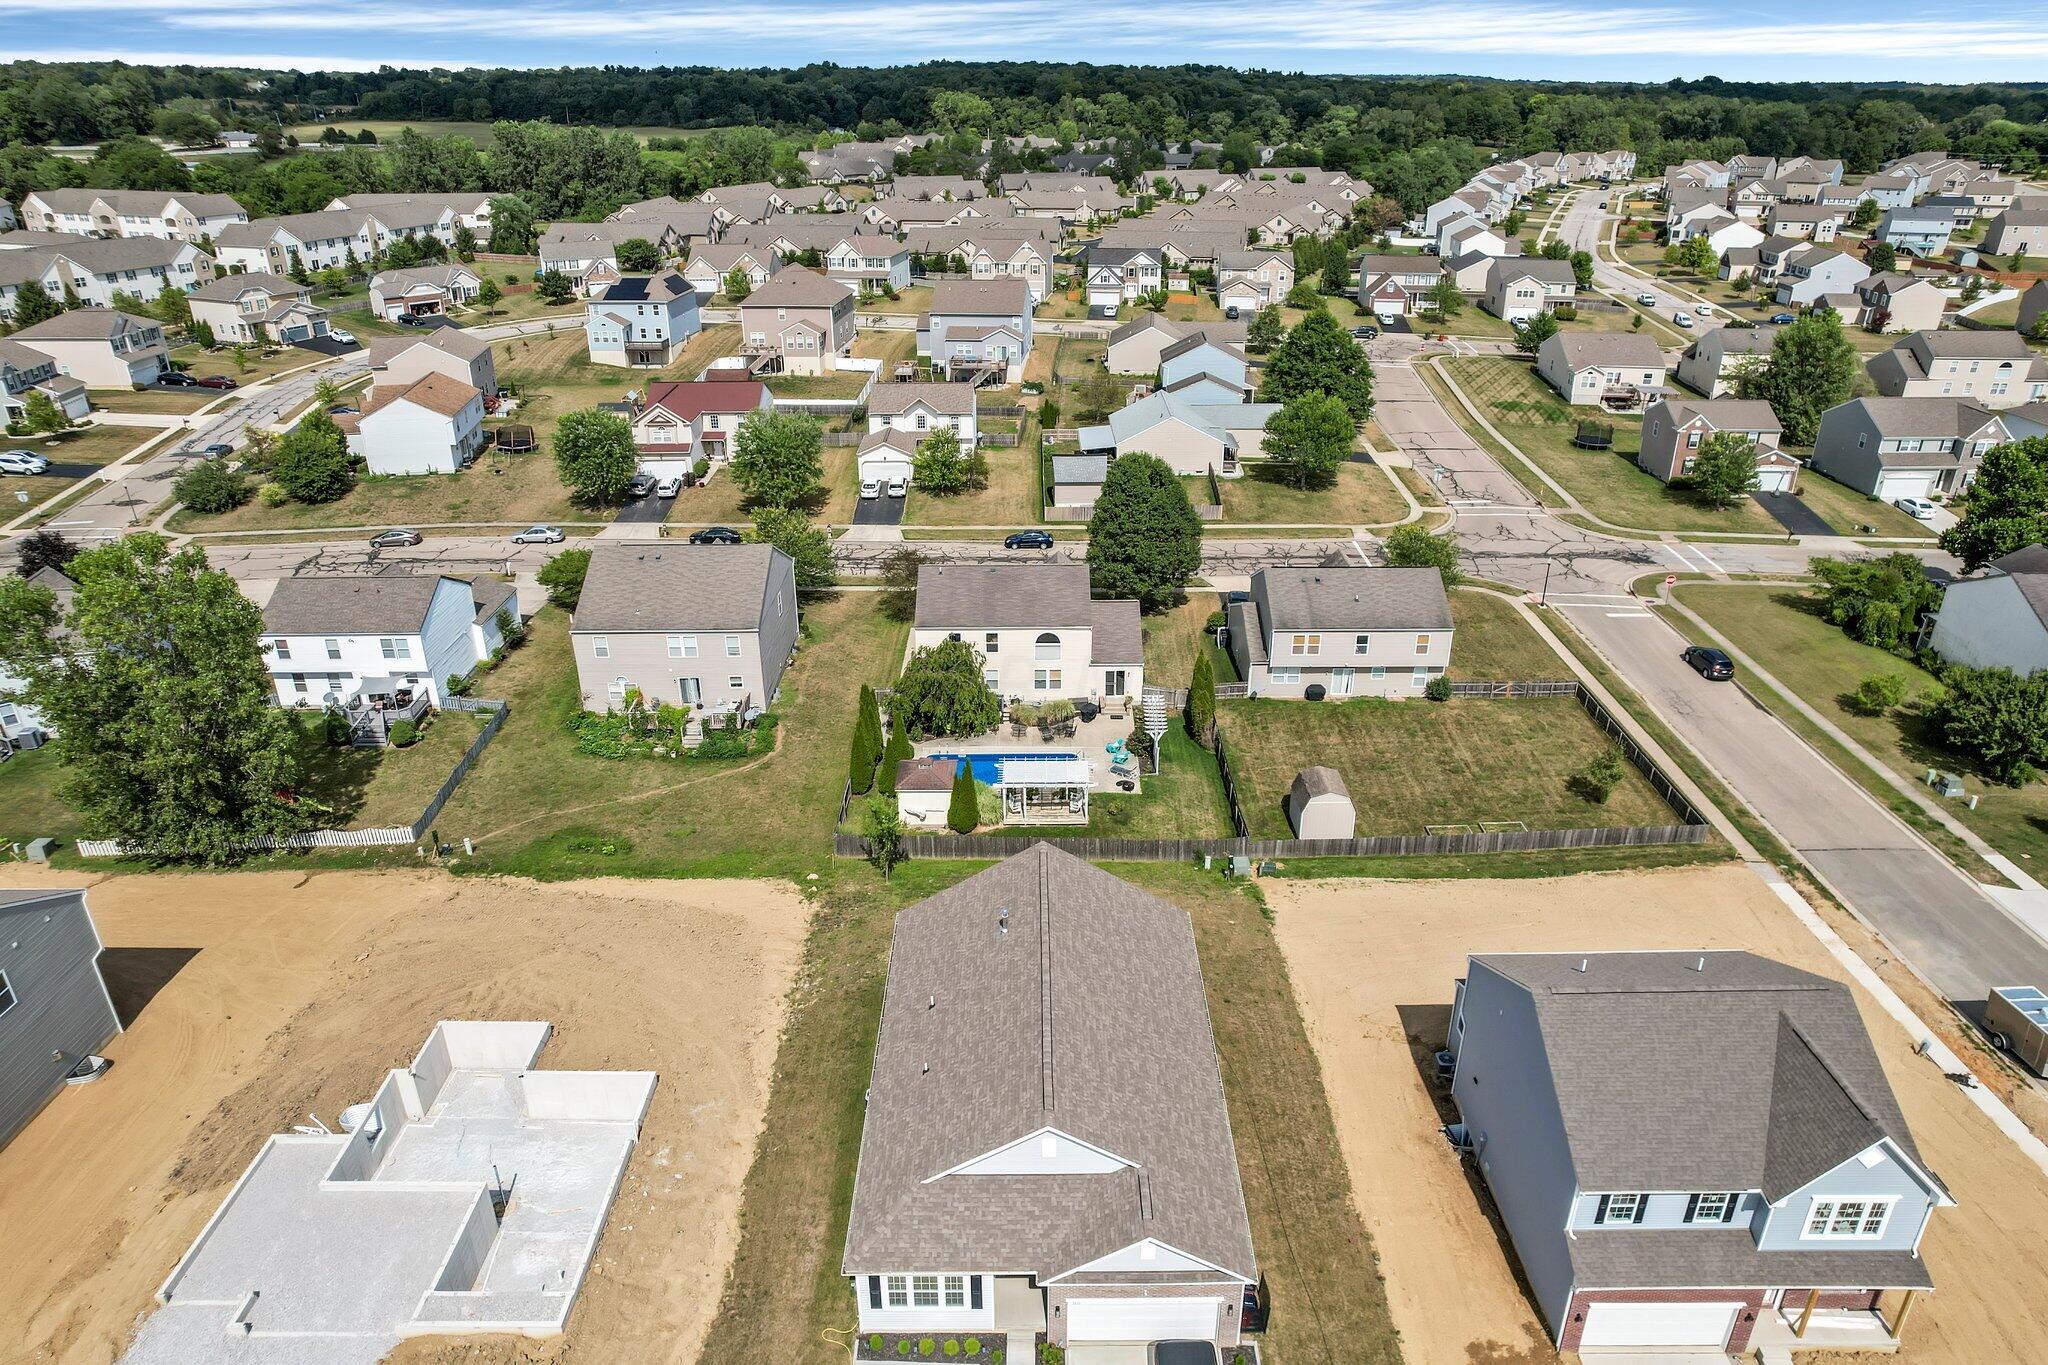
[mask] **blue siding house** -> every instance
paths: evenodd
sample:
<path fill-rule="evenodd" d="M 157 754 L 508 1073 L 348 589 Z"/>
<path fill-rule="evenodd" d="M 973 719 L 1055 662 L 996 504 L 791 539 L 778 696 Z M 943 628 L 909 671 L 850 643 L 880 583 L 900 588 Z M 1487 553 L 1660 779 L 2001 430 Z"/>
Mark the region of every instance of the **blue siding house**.
<path fill-rule="evenodd" d="M 1895 207 L 1885 212 L 1873 234 L 1875 240 L 1890 244 L 1895 249 L 1923 257 L 1937 255 L 1946 249 L 1957 224 L 1954 209 L 1924 205 L 1915 207 Z"/>
<path fill-rule="evenodd" d="M 1919 1247 L 1931 1211 L 1955 1202 L 1921 1160 L 1847 986 L 1745 952 L 1474 955 L 1458 988 L 1447 1045 L 1456 1058 L 1452 1087 L 1471 1155 L 1492 1194 L 1559 1351 L 1586 1353 L 1678 1349 L 1737 1354 L 1763 1347 L 1894 1346 L 1917 1295 L 1933 1287 Z"/>

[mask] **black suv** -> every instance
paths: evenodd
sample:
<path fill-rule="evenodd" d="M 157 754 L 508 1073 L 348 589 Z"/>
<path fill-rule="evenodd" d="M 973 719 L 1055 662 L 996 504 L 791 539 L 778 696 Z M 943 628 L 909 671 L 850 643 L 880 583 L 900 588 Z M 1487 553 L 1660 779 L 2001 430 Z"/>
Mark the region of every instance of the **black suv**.
<path fill-rule="evenodd" d="M 693 545 L 737 545 L 742 543 L 742 538 L 739 532 L 727 526 L 709 526 L 693 532 L 687 540 Z"/>
<path fill-rule="evenodd" d="M 1687 647 L 1682 657 L 1692 668 L 1708 680 L 1719 681 L 1731 681 L 1735 672 L 1732 660 L 1721 650 L 1705 646 L 1693 645 Z"/>

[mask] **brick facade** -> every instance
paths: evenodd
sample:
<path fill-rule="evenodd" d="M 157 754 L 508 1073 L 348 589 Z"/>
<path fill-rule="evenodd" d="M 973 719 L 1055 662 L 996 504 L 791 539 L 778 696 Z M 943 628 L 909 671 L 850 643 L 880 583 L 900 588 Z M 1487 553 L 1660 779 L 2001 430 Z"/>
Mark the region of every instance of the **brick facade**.
<path fill-rule="evenodd" d="M 1233 1283 L 1220 1285 L 1163 1285 L 1117 1286 L 1110 1285 L 1046 1286 L 1047 1337 L 1050 1344 L 1064 1347 L 1067 1343 L 1067 1305 L 1072 1299 L 1175 1298 L 1198 1298 L 1214 1295 L 1222 1301 L 1213 1338 L 1218 1347 L 1226 1349 L 1240 1344 L 1239 1311 L 1243 1288 Z"/>
<path fill-rule="evenodd" d="M 1569 1353 L 1578 1351 L 1588 1306 L 1604 1302 L 1637 1304 L 1672 1303 L 1740 1302 L 1746 1305 L 1737 1315 L 1725 1346 L 1727 1354 L 1738 1355 L 1745 1353 L 1756 1322 L 1771 1292 L 1766 1290 L 1646 1289 L 1642 1290 L 1588 1290 L 1575 1292 L 1568 1307 L 1560 1351 Z"/>

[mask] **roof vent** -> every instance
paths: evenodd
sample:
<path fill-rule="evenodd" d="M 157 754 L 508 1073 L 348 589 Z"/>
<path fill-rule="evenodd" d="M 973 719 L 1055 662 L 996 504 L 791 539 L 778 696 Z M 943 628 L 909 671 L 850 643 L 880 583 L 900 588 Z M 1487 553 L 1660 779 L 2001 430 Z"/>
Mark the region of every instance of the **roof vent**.
<path fill-rule="evenodd" d="M 926 1062 L 921 1064 L 921 1075 L 928 1075 L 930 1070 L 929 1063 Z"/>
<path fill-rule="evenodd" d="M 934 993 L 933 995 L 928 996 L 928 1003 L 927 1007 L 928 1011 L 935 1009 L 936 1003 L 936 997 Z"/>
<path fill-rule="evenodd" d="M 1694 970 L 1699 973 L 1703 973 L 1705 965 L 1705 957 L 1702 955 L 1697 959 Z"/>
<path fill-rule="evenodd" d="M 1007 936 L 1009 925 L 1009 911 L 1007 907 L 999 907 L 997 922 L 998 936 Z"/>
<path fill-rule="evenodd" d="M 1589 968 L 1589 959 L 1582 958 L 1573 970 L 1582 973 L 1586 973 Z"/>

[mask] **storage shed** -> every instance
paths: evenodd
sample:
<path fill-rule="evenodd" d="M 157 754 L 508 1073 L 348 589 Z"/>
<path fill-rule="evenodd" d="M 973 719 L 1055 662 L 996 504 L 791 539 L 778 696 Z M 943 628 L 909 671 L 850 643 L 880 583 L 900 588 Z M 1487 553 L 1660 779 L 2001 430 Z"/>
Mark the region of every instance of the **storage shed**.
<path fill-rule="evenodd" d="M 1287 812 L 1297 837 L 1303 839 L 1347 839 L 1355 837 L 1355 811 L 1342 776 L 1333 768 L 1318 766 L 1300 772 L 1291 786 L 1287 800 Z"/>
<path fill-rule="evenodd" d="M 897 768 L 896 792 L 899 815 L 906 825 L 930 828 L 942 826 L 946 823 L 958 760 L 947 758 L 913 758 L 899 761 Z"/>

